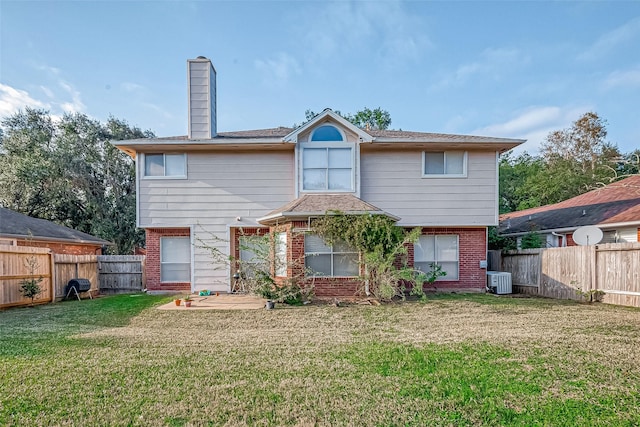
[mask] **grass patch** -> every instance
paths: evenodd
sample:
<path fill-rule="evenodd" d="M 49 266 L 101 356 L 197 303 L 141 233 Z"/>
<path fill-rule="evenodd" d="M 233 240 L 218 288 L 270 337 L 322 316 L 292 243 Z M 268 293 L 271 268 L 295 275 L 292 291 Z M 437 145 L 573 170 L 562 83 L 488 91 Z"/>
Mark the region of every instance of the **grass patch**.
<path fill-rule="evenodd" d="M 640 311 L 529 298 L 498 298 L 488 295 L 447 295 L 430 297 L 426 303 L 404 303 L 381 306 L 314 306 L 272 311 L 159 311 L 152 307 L 171 298 L 146 296 L 121 296 L 2 311 L 0 317 L 0 425 L 406 425 L 636 425 L 640 417 L 640 370 L 639 349 Z"/>

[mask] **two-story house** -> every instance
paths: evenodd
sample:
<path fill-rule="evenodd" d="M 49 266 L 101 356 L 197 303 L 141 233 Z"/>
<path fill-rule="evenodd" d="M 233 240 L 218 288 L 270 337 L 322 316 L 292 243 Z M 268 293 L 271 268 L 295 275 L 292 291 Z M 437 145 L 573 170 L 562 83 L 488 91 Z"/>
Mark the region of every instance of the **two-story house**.
<path fill-rule="evenodd" d="M 438 289 L 483 290 L 486 279 L 487 226 L 498 224 L 498 155 L 525 141 L 514 139 L 401 131 L 360 129 L 328 109 L 298 128 L 277 128 L 218 133 L 216 127 L 216 72 L 208 58 L 188 60 L 188 136 L 120 141 L 113 143 L 137 160 L 137 225 L 145 229 L 147 250 L 146 276 L 148 291 L 201 290 L 227 292 L 231 289 L 234 271 L 227 263 L 215 262 L 202 243 L 218 249 L 222 254 L 241 258 L 240 239 L 247 234 L 277 231 L 279 256 L 296 259 L 302 256 L 319 276 L 314 279 L 316 295 L 353 295 L 357 287 L 358 257 L 346 247 L 329 247 L 307 230 L 310 219 L 334 210 L 355 214 L 381 214 L 397 220 L 397 225 L 409 228 L 422 227 L 422 236 L 414 248 L 409 248 L 409 263 L 418 267 L 436 263 L 448 274 L 437 282 Z M 287 270 L 283 269 L 275 275 L 287 276 Z"/>

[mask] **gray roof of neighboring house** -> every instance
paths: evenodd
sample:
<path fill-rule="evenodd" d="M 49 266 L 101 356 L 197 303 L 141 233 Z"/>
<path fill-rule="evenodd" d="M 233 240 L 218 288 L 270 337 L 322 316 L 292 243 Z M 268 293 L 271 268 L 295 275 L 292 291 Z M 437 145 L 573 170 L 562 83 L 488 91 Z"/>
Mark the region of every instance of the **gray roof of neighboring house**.
<path fill-rule="evenodd" d="M 108 245 L 112 243 L 99 238 L 46 220 L 34 218 L 8 209 L 0 207 L 0 236 L 20 239 L 32 237 L 35 240 L 49 240 L 62 241 L 72 243 L 77 243 L 101 245 Z"/>
<path fill-rule="evenodd" d="M 605 227 L 609 224 L 640 223 L 640 176 L 635 175 L 603 187 L 558 203 L 500 215 L 499 233 L 504 235 L 523 234 L 532 231 L 571 229 L 586 225 L 596 225 Z"/>
<path fill-rule="evenodd" d="M 259 223 L 266 224 L 275 222 L 279 219 L 305 218 L 304 217 L 325 215 L 328 211 L 338 211 L 348 214 L 380 214 L 385 215 L 393 219 L 398 220 L 398 218 L 369 203 L 363 201 L 357 197 L 351 194 L 307 194 L 277 209 L 270 212 L 262 218 L 257 219 Z"/>

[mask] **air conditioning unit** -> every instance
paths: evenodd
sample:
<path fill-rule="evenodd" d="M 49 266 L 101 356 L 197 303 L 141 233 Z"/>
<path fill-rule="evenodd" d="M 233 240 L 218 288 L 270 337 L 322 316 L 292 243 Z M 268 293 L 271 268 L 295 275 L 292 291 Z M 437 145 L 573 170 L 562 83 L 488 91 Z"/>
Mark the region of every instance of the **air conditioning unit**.
<path fill-rule="evenodd" d="M 511 273 L 507 272 L 487 271 L 487 291 L 497 294 L 512 294 L 512 288 Z"/>

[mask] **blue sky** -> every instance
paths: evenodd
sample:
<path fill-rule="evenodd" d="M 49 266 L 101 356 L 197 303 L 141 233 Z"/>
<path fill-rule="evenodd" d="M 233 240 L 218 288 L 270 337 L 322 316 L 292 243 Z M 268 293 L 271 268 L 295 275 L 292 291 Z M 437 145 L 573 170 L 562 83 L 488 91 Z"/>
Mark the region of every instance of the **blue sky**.
<path fill-rule="evenodd" d="M 625 152 L 640 148 L 640 1 L 581 2 L 343 1 L 184 1 L 0 1 L 0 117 L 28 106 L 44 108 L 56 115 L 75 110 L 104 121 L 110 114 L 162 136 L 185 135 L 187 127 L 186 60 L 201 55 L 211 58 L 218 73 L 218 131 L 287 126 L 303 121 L 306 108 L 318 111 L 328 107 L 350 113 L 366 107 L 381 107 L 391 112 L 393 129 L 528 138 L 524 149 L 534 153 L 548 132 L 567 127 L 585 111 L 595 111 L 608 121 L 609 139 Z"/>

